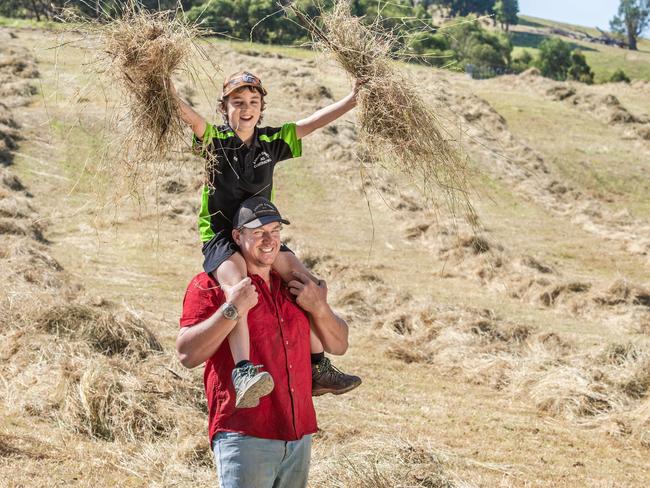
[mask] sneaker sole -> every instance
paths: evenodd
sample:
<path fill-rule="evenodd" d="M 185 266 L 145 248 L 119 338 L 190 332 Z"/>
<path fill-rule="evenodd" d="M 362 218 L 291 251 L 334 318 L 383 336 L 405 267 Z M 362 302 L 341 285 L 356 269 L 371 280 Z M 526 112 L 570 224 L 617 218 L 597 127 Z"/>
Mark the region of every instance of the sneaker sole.
<path fill-rule="evenodd" d="M 336 395 L 340 395 L 348 392 L 356 388 L 362 384 L 361 380 L 357 383 L 349 386 L 343 389 L 339 389 L 325 388 L 316 390 L 312 390 L 312 397 L 321 396 L 330 393 Z"/>
<path fill-rule="evenodd" d="M 272 376 L 266 372 L 262 372 L 259 376 L 258 380 L 250 385 L 246 391 L 241 395 L 236 404 L 236 408 L 251 408 L 259 406 L 259 398 L 267 395 L 272 392 L 274 385 Z"/>

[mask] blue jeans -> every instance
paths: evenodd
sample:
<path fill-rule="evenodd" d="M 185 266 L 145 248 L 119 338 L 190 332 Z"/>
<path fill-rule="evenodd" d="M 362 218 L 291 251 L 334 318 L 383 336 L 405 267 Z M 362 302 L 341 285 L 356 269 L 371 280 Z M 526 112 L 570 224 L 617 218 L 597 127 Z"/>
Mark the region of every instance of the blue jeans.
<path fill-rule="evenodd" d="M 297 441 L 287 441 L 263 439 L 230 432 L 219 432 L 212 439 L 212 449 L 214 454 L 220 488 L 305 488 L 307 484 L 311 452 L 312 435 L 307 435 Z"/>

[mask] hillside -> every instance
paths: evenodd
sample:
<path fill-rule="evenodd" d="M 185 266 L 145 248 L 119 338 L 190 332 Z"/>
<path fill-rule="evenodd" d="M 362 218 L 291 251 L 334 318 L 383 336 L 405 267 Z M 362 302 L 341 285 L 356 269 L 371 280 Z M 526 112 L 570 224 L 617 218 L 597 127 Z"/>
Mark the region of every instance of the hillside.
<path fill-rule="evenodd" d="M 539 45 L 544 39 L 551 37 L 559 37 L 573 46 L 582 50 L 589 65 L 595 73 L 595 83 L 601 83 L 609 79 L 616 70 L 621 69 L 633 80 L 643 80 L 650 81 L 650 40 L 641 38 L 638 44 L 638 51 L 631 51 L 612 46 L 582 41 L 565 35 L 557 35 L 557 30 L 579 34 L 585 33 L 595 37 L 601 36 L 595 28 L 551 21 L 527 16 L 520 16 L 520 20 L 518 25 L 511 26 L 512 42 L 514 47 L 513 56 L 517 56 L 522 50 L 528 50 L 531 54 L 535 55 Z"/>
<path fill-rule="evenodd" d="M 315 437 L 311 487 L 620 486 L 645 488 L 650 470 L 650 214 L 648 164 L 650 153 L 650 84 L 584 86 L 525 75 L 473 81 L 460 74 L 405 65 L 475 168 L 473 197 L 484 226 L 478 235 L 439 209 L 428 208 L 407 180 L 388 176 L 363 180 L 355 151 L 354 114 L 305 140 L 303 158 L 282 163 L 277 172 L 277 205 L 293 224 L 286 230 L 291 248 L 329 283 L 331 301 L 351 325 L 351 348 L 336 364 L 363 377 L 364 385 L 349 395 L 315 400 L 321 430 Z M 0 334 L 0 486 L 214 486 L 215 477 L 208 447 L 200 370 L 184 371 L 173 354 L 183 290 L 202 262 L 195 228 L 201 182 L 201 162 L 185 146 L 175 157 L 184 163 L 180 172 L 168 171 L 158 186 L 158 201 L 107 203 L 113 181 L 97 170 L 111 157 L 117 90 L 88 73 L 94 49 L 78 35 L 28 27 L 0 27 L 2 201 L 0 207 L 0 259 L 7 276 L 0 300 L 4 328 Z M 307 114 L 347 93 L 351 84 L 337 68 L 306 50 L 269 48 L 219 41 L 204 46 L 226 74 L 246 67 L 260 76 L 270 92 L 265 123 L 273 124 Z M 211 117 L 222 76 L 209 61 L 202 62 L 196 80 L 179 80 L 181 91 L 203 115 Z"/>

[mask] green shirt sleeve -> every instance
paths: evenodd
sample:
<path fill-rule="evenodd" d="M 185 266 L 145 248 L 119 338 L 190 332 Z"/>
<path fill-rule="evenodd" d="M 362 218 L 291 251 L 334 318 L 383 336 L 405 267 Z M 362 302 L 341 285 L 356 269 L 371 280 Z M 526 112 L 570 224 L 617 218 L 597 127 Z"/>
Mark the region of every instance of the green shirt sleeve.
<path fill-rule="evenodd" d="M 281 127 L 280 134 L 281 139 L 288 145 L 291 152 L 291 157 L 295 158 L 302 156 L 302 140 L 297 137 L 296 128 L 296 123 L 286 123 Z"/>
<path fill-rule="evenodd" d="M 192 149 L 203 156 L 206 156 L 208 146 L 210 145 L 213 139 L 217 137 L 217 130 L 211 123 L 206 123 L 206 127 L 203 135 L 200 139 L 195 135 L 193 135 L 192 142 Z"/>

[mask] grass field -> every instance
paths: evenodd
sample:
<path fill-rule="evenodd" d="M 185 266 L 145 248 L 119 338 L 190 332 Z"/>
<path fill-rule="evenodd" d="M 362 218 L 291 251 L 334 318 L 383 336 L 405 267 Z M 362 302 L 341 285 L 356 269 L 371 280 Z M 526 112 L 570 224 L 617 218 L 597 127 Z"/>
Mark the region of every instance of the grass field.
<path fill-rule="evenodd" d="M 449 131 L 460 141 L 476 171 L 474 200 L 484 225 L 479 234 L 428 205 L 401 176 L 363 182 L 357 157 L 354 112 L 305 140 L 303 158 L 282 163 L 276 173 L 277 204 L 293 224 L 286 230 L 291 248 L 329 283 L 331 303 L 351 324 L 351 348 L 335 365 L 363 376 L 364 384 L 351 394 L 315 400 L 321 430 L 316 434 L 310 487 L 341 487 L 646 487 L 650 466 L 650 396 L 650 260 L 649 148 L 643 117 L 649 111 L 647 87 L 577 86 L 569 99 L 557 99 L 558 83 L 513 76 L 476 82 L 456 73 L 400 64 L 413 76 Z M 66 34 L 1 20 L 0 41 L 36 63 L 40 76 L 31 80 L 39 93 L 10 105 L 22 137 L 6 170 L 19 177 L 33 197 L 2 185 L 0 257 L 8 274 L 0 314 L 7 324 L 0 337 L 0 486 L 215 486 L 215 475 L 207 443 L 200 368 L 186 372 L 174 358 L 174 343 L 184 288 L 202 264 L 196 228 L 202 162 L 183 146 L 156 189 L 159 199 L 111 201 L 111 190 L 118 182 L 98 169 L 112 154 L 121 93 L 105 80 L 91 75 L 93 47 Z M 179 78 L 179 92 L 188 93 L 198 111 L 211 118 L 222 75 L 246 68 L 261 76 L 270 94 L 265 122 L 271 125 L 304 116 L 349 92 L 351 82 L 329 62 L 305 50 L 211 40 L 205 47 L 222 72 L 215 72 L 212 63 L 198 60 L 195 83 Z M 81 331 L 58 335 L 43 328 L 43 314 L 70 304 L 85 304 L 100 313 L 141 320 L 161 342 L 162 352 L 146 349 L 140 358 L 123 349 L 108 357 Z M 596 47 L 586 54 L 602 61 L 601 74 L 620 64 L 630 76 L 634 61 L 623 52 Z M 47 242 L 37 242 L 21 229 L 42 222 Z M 537 43 L 524 29 L 540 29 L 541 19 L 524 19 L 522 43 Z M 612 122 L 611 115 L 624 108 L 637 116 L 636 122 Z M 621 105 L 610 105 L 614 89 Z M 130 346 L 145 347 L 132 337 Z"/>

